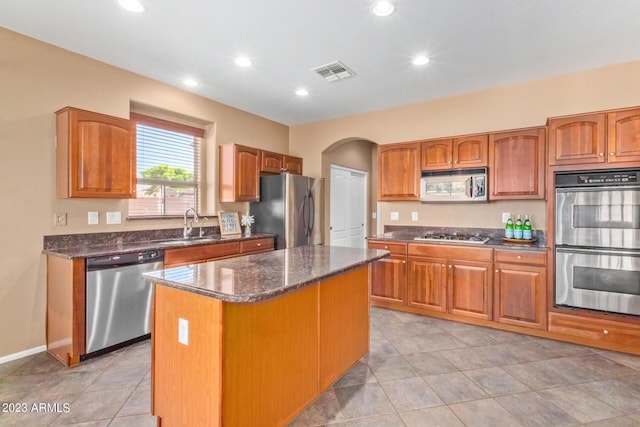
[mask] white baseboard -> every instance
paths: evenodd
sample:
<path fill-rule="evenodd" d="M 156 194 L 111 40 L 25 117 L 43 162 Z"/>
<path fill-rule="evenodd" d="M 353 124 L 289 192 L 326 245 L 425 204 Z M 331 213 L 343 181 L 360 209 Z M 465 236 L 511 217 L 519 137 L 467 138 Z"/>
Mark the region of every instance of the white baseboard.
<path fill-rule="evenodd" d="M 47 350 L 46 344 L 41 346 L 36 347 L 12 354 L 6 356 L 0 357 L 0 365 L 4 363 L 19 359 L 28 356 L 42 352 Z"/>

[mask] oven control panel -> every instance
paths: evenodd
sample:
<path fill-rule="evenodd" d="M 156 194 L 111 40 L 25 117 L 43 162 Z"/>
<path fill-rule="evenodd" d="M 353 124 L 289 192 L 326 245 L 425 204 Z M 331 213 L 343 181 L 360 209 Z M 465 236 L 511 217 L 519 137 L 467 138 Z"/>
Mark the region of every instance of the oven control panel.
<path fill-rule="evenodd" d="M 638 184 L 638 177 L 640 174 L 640 170 L 619 170 L 615 171 L 612 170 L 608 171 L 575 172 L 567 173 L 557 173 L 555 177 L 555 187 L 599 186 L 606 185 L 629 185 Z"/>

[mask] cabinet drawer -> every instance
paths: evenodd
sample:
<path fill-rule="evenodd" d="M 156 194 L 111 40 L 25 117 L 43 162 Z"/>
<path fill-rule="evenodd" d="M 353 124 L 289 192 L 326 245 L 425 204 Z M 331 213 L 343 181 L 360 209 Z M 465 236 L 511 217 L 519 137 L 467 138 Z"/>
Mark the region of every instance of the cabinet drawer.
<path fill-rule="evenodd" d="M 265 238 L 263 239 L 259 239 L 243 241 L 240 242 L 240 253 L 245 254 L 245 253 L 260 252 L 274 249 L 274 238 Z"/>
<path fill-rule="evenodd" d="M 549 313 L 549 331 L 553 332 L 581 337 L 596 340 L 605 341 L 628 346 L 640 346 L 640 325 L 600 319 L 569 315 L 558 313 Z"/>
<path fill-rule="evenodd" d="M 391 254 L 398 255 L 406 255 L 407 251 L 407 244 L 405 243 L 394 242 L 382 241 L 368 240 L 368 248 L 373 249 L 378 249 L 387 250 L 391 252 Z"/>
<path fill-rule="evenodd" d="M 169 268 L 174 265 L 179 264 L 183 264 L 191 262 L 199 262 L 211 259 L 231 256 L 239 254 L 239 242 L 228 242 L 219 244 L 194 246 L 186 248 L 169 249 L 165 251 L 164 262 L 165 268 Z"/>
<path fill-rule="evenodd" d="M 410 256 L 420 256 L 453 259 L 476 261 L 493 262 L 493 249 L 476 247 L 439 245 L 419 244 L 408 244 L 408 252 Z"/>
<path fill-rule="evenodd" d="M 546 265 L 546 252 L 513 251 L 509 250 L 501 250 L 495 249 L 495 262 L 500 262 L 524 264 L 537 265 L 543 266 Z"/>

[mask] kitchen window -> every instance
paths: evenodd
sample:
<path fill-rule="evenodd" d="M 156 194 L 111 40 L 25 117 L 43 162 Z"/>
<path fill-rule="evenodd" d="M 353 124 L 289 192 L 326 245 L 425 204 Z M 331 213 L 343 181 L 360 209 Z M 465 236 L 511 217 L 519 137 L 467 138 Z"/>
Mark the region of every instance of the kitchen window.
<path fill-rule="evenodd" d="M 136 122 L 136 143 L 137 199 L 129 199 L 129 218 L 175 217 L 183 215 L 188 208 L 199 210 L 201 183 L 201 147 L 205 130 L 131 112 L 131 119 Z"/>

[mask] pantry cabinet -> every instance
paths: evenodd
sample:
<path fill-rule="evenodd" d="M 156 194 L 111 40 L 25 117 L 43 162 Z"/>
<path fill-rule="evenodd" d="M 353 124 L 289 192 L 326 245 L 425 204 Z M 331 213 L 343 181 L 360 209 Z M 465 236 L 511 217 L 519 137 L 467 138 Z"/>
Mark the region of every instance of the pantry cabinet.
<path fill-rule="evenodd" d="M 501 323 L 527 327 L 545 330 L 547 322 L 546 307 L 547 284 L 546 279 L 546 254 L 542 252 L 537 252 L 502 250 L 495 249 L 494 290 L 494 320 Z"/>
<path fill-rule="evenodd" d="M 538 127 L 507 132 L 494 133 L 489 135 L 489 172 L 490 200 L 525 199 L 545 199 L 545 163 L 546 127 Z"/>
<path fill-rule="evenodd" d="M 420 160 L 420 142 L 382 145 L 378 147 L 378 201 L 404 201 L 419 200 Z"/>
<path fill-rule="evenodd" d="M 640 108 L 633 108 L 553 118 L 548 119 L 549 137 L 549 165 L 571 165 L 610 164 L 640 161 Z"/>
<path fill-rule="evenodd" d="M 371 300 L 386 303 L 405 305 L 407 301 L 407 244 L 403 243 L 369 240 L 367 245 L 371 249 L 376 249 L 389 250 L 391 254 L 389 257 L 381 259 L 371 264 L 371 287 L 370 294 Z"/>
<path fill-rule="evenodd" d="M 136 198 L 136 132 L 135 123 L 129 120 L 69 107 L 66 107 L 56 112 L 56 192 L 58 198 L 112 198 L 117 199 Z"/>
<path fill-rule="evenodd" d="M 220 202 L 250 202 L 259 200 L 259 178 L 260 150 L 236 144 L 228 144 L 219 146 L 219 198 Z"/>
<path fill-rule="evenodd" d="M 488 158 L 488 135 L 471 135 L 462 137 L 423 141 L 421 144 L 421 170 L 437 170 L 480 167 L 487 166 Z"/>

